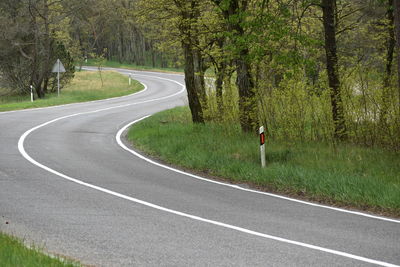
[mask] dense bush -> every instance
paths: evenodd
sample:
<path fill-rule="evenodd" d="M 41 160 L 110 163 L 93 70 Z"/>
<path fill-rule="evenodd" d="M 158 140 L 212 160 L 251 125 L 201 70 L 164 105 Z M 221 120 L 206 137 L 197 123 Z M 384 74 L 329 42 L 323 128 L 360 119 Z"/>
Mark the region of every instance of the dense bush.
<path fill-rule="evenodd" d="M 259 117 L 260 124 L 266 126 L 269 138 L 276 140 L 291 142 L 304 141 L 309 142 L 313 141 L 334 142 L 333 134 L 333 126 L 330 102 L 330 92 L 326 85 L 326 78 L 322 72 L 319 83 L 313 85 L 304 75 L 300 75 L 284 78 L 280 81 L 279 86 L 271 86 L 271 81 L 267 78 L 258 83 Z M 346 118 L 346 124 L 349 136 L 348 142 L 362 145 L 383 147 L 400 151 L 400 142 L 399 99 L 395 87 L 386 88 L 390 96 L 387 100 L 383 98 L 382 77 L 359 66 L 352 71 L 349 77 L 343 77 L 342 89 Z M 218 107 L 212 80 L 207 81 L 209 100 L 206 116 L 209 121 L 224 121 L 234 123 L 238 121 L 238 93 L 232 81 L 226 82 L 223 98 L 223 107 Z M 385 100 L 387 112 L 384 121 L 382 114 Z"/>

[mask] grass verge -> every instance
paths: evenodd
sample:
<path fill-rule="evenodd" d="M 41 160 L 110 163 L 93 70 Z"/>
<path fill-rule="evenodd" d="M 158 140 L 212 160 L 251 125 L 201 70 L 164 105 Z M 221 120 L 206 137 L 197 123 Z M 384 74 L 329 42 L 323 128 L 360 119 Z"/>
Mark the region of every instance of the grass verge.
<path fill-rule="evenodd" d="M 258 137 L 250 134 L 243 134 L 238 126 L 219 125 L 215 124 L 197 125 L 191 124 L 190 113 L 187 107 L 181 107 L 159 113 L 132 126 L 128 133 L 128 139 L 139 149 L 150 155 L 170 164 L 198 171 L 205 175 L 235 183 L 245 183 L 259 189 L 332 205 L 358 209 L 396 217 L 400 217 L 400 155 L 393 152 L 370 148 L 365 148 L 349 145 L 341 145 L 334 148 L 330 145 L 320 143 L 298 144 L 289 144 L 267 141 L 267 168 L 260 168 Z"/>
<path fill-rule="evenodd" d="M 93 72 L 83 71 L 81 72 L 76 72 L 75 77 L 71 83 L 61 90 L 60 97 L 57 97 L 57 93 L 47 94 L 44 99 L 38 99 L 33 102 L 30 102 L 30 96 L 26 95 L 22 96 L 19 95 L 5 96 L 0 97 L 0 111 L 5 111 L 22 109 L 43 107 L 96 100 L 127 95 L 141 90 L 143 87 L 139 82 L 134 81 L 128 86 L 128 78 L 116 72 L 110 71 L 102 71 L 103 85 L 100 77 L 99 72 Z"/>
<path fill-rule="evenodd" d="M 35 267 L 40 266 L 45 267 L 49 266 L 54 267 L 73 267 L 80 266 L 79 264 L 69 261 L 51 257 L 46 255 L 41 252 L 41 250 L 36 248 L 30 249 L 25 246 L 22 241 L 8 235 L 4 234 L 0 232 L 0 262 L 2 267 L 13 267 L 17 266 L 30 267 Z"/>
<path fill-rule="evenodd" d="M 104 67 L 121 68 L 139 70 L 151 71 L 162 72 L 183 73 L 183 69 L 173 68 L 157 68 L 149 66 L 143 66 L 134 64 L 126 63 L 122 63 L 115 61 L 105 61 L 105 62 L 102 66 Z M 85 66 L 98 66 L 98 65 L 95 60 L 87 60 L 89 61 L 82 64 Z"/>

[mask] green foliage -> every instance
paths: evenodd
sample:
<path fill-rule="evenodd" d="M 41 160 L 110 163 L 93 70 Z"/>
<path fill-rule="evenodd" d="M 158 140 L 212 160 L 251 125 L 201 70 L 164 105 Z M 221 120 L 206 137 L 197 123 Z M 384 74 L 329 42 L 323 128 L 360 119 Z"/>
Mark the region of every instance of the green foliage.
<path fill-rule="evenodd" d="M 239 98 L 238 91 L 234 83 L 234 78 L 230 77 L 225 77 L 224 82 L 224 88 L 222 96 L 222 104 L 219 104 L 216 94 L 214 82 L 215 77 L 211 75 L 211 76 L 207 78 L 205 83 L 207 91 L 208 102 L 204 109 L 204 114 L 206 121 L 212 122 L 223 123 L 236 123 L 239 121 L 239 117 L 238 98 Z"/>
<path fill-rule="evenodd" d="M 222 49 L 215 50 L 215 54 L 224 55 L 218 59 L 223 61 L 240 52 L 240 48 L 247 44 L 250 50 L 248 58 L 251 62 L 252 74 L 257 92 L 259 122 L 267 127 L 269 137 L 277 141 L 294 142 L 302 141 L 307 142 L 319 141 L 335 143 L 333 136 L 334 132 L 331 103 L 322 39 L 323 29 L 315 17 L 321 15 L 321 10 L 310 1 L 288 2 L 283 1 L 279 3 L 268 3 L 262 8 L 261 3 L 251 2 L 247 10 L 232 19 L 231 23 L 239 19 L 243 20 L 242 26 L 246 29 L 243 37 L 227 32 L 228 42 Z M 386 75 L 383 68 L 387 62 L 387 29 L 392 27 L 385 18 L 385 8 L 373 1 L 367 4 L 339 1 L 337 9 L 339 21 L 337 31 L 342 101 L 349 138 L 347 142 L 367 146 L 382 147 L 393 150 L 400 150 L 400 105 L 398 89 L 394 86 L 397 77 L 393 70 L 387 88 L 384 82 Z M 223 106 L 229 105 L 233 108 L 219 108 L 215 86 L 208 82 L 209 105 L 205 112 L 208 121 L 223 121 L 231 123 L 239 120 L 237 103 L 239 99 L 238 94 L 231 94 L 236 90 L 233 82 L 225 80 L 223 88 Z M 227 10 L 227 1 L 222 1 L 222 10 Z M 219 70 L 214 68 L 216 78 Z"/>
<path fill-rule="evenodd" d="M 74 77 L 75 69 L 75 64 L 73 59 L 70 53 L 62 42 L 56 42 L 54 56 L 53 58 L 55 63 L 57 59 L 61 59 L 60 60 L 65 68 L 66 72 L 64 73 L 60 73 L 60 87 L 62 88 L 66 86 Z M 53 78 L 51 91 L 54 92 L 57 90 L 57 73 L 53 73 Z"/>
<path fill-rule="evenodd" d="M 70 53 L 62 42 L 57 41 L 53 44 L 52 51 L 52 55 L 50 60 L 52 64 L 51 65 L 52 68 L 59 58 L 65 68 L 66 72 L 60 74 L 60 89 L 64 88 L 68 84 L 69 84 L 74 77 L 75 71 L 75 66 L 74 61 L 70 54 Z M 57 91 L 57 73 L 51 73 L 49 77 L 47 92 L 53 93 Z"/>
<path fill-rule="evenodd" d="M 102 69 L 106 61 L 105 55 L 107 51 L 105 48 L 101 54 L 99 54 L 91 53 L 91 57 L 93 58 L 93 61 L 95 65 L 98 69 L 98 72 L 101 82 L 103 88 L 104 85 L 102 73 Z"/>
<path fill-rule="evenodd" d="M 259 155 L 259 141 L 257 136 L 242 133 L 238 124 L 223 124 L 209 123 L 205 125 L 195 125 L 191 123 L 189 110 L 185 107 L 162 112 L 132 126 L 128 133 L 128 137 L 136 147 L 169 163 L 193 169 L 237 183 L 249 183 L 260 188 L 323 202 L 382 212 L 387 212 L 393 215 L 400 215 L 400 154 L 393 152 L 389 152 L 381 149 L 363 148 L 351 145 L 339 145 L 335 146 L 322 142 L 291 142 L 277 141 L 267 138 L 266 148 L 267 152 L 267 167 L 261 169 Z"/>
<path fill-rule="evenodd" d="M 274 140 L 294 142 L 301 141 L 307 142 L 314 141 L 320 141 L 327 142 L 332 140 L 332 123 L 330 107 L 330 97 L 328 89 L 323 91 L 318 95 L 308 91 L 308 85 L 296 79 L 284 79 L 280 84 L 281 89 L 269 89 L 270 91 L 266 93 L 261 93 L 260 98 L 260 120 L 266 125 L 268 134 Z M 266 87 L 263 86 L 259 89 L 261 90 Z"/>
<path fill-rule="evenodd" d="M 259 105 L 259 118 L 260 124 L 266 126 L 268 136 L 273 140 L 281 142 L 312 142 L 317 141 L 334 143 L 333 134 L 333 126 L 330 103 L 330 93 L 325 82 L 327 78 L 325 72 L 320 72 L 318 82 L 313 85 L 301 73 L 276 77 L 268 65 L 259 65 L 259 70 L 263 78 L 257 84 L 257 97 Z M 342 85 L 343 101 L 349 136 L 348 142 L 364 146 L 381 147 L 392 150 L 400 151 L 400 131 L 398 103 L 399 100 L 394 87 L 388 88 L 388 92 L 391 97 L 387 99 L 382 98 L 382 76 L 373 69 L 359 65 L 352 69 L 351 73 L 342 78 Z M 206 84 L 208 88 L 209 105 L 205 112 L 208 121 L 234 123 L 238 121 L 238 95 L 233 82 L 225 81 L 225 88 L 223 96 L 223 109 L 220 109 L 217 103 L 214 85 L 210 82 Z M 380 118 L 383 104 L 382 100 L 386 102 L 387 108 L 386 122 L 384 124 Z M 280 79 L 277 87 L 273 85 L 277 83 L 276 79 Z"/>

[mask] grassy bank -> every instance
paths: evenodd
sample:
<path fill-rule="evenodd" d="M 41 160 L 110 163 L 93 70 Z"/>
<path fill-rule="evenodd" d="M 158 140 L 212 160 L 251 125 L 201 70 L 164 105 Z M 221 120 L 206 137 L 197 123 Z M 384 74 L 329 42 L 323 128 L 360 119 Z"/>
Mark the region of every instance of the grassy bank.
<path fill-rule="evenodd" d="M 183 73 L 183 69 L 173 68 L 159 68 L 148 66 L 144 66 L 133 64 L 126 63 L 122 63 L 115 61 L 105 61 L 102 67 L 123 68 L 127 69 L 142 70 L 147 71 L 168 72 L 179 73 Z M 98 65 L 95 60 L 88 60 L 88 62 L 84 62 L 83 65 L 86 66 L 98 66 Z"/>
<path fill-rule="evenodd" d="M 74 263 L 59 259 L 50 257 L 44 254 L 38 249 L 29 249 L 19 240 L 10 236 L 0 233 L 0 265 L 3 267 L 13 267 L 17 266 L 26 267 L 35 267 L 39 266 L 44 267 L 50 266 L 53 267 L 66 267 L 81 266 L 76 263 Z"/>
<path fill-rule="evenodd" d="M 395 153 L 378 149 L 364 148 L 348 145 L 343 145 L 336 147 L 326 144 L 319 143 L 297 144 L 267 142 L 267 168 L 261 169 L 259 161 L 259 141 L 257 136 L 250 135 L 241 133 L 238 126 L 223 126 L 215 124 L 195 125 L 191 123 L 189 110 L 185 107 L 162 112 L 132 126 L 128 134 L 128 139 L 133 142 L 135 146 L 149 154 L 171 164 L 195 170 L 214 177 L 236 183 L 247 183 L 254 187 L 264 190 L 329 204 L 371 211 L 400 217 L 400 155 Z"/>
<path fill-rule="evenodd" d="M 96 100 L 127 95 L 141 90 L 143 87 L 139 82 L 135 81 L 128 86 L 128 78 L 118 73 L 110 71 L 102 71 L 103 85 L 101 79 L 101 78 L 98 72 L 90 72 L 84 71 L 82 72 L 76 72 L 75 77 L 71 83 L 61 90 L 60 97 L 57 97 L 57 93 L 47 94 L 45 99 L 38 99 L 33 102 L 30 102 L 30 96 L 26 95 L 22 96 L 17 96 L 13 95 L 7 96 L 2 96 L 0 99 L 0 111 L 4 111 L 22 109 L 42 107 L 53 106 L 57 105 Z"/>

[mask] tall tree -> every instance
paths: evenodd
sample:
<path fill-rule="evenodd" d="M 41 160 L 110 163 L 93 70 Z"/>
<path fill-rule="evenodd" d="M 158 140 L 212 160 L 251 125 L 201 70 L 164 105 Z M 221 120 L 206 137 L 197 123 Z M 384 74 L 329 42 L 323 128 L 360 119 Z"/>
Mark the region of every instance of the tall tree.
<path fill-rule="evenodd" d="M 204 61 L 199 44 L 201 34 L 199 30 L 199 19 L 201 15 L 201 10 L 204 6 L 204 1 L 198 0 L 169 0 L 147 1 L 143 0 L 139 2 L 141 11 L 146 13 L 144 21 L 153 20 L 158 21 L 162 19 L 166 22 L 163 24 L 154 25 L 156 29 L 161 26 L 160 32 L 164 32 L 165 42 L 169 41 L 168 39 L 174 38 L 174 42 L 179 41 L 182 48 L 184 60 L 185 83 L 188 94 L 188 100 L 193 122 L 196 123 L 204 123 L 203 105 L 205 106 L 206 99 L 204 79 Z"/>
<path fill-rule="evenodd" d="M 185 71 L 185 81 L 188 94 L 189 104 L 193 122 L 198 123 L 204 123 L 203 110 L 200 100 L 202 95 L 204 95 L 204 74 L 202 77 L 203 83 L 196 74 L 196 70 L 199 71 L 200 69 L 201 56 L 196 47 L 198 40 L 198 36 L 195 35 L 194 25 L 197 21 L 199 16 L 198 4 L 198 0 L 174 0 L 175 4 L 178 9 L 180 21 L 179 24 L 179 29 L 183 36 L 182 41 L 181 41 L 184 54 L 185 64 L 184 73 Z"/>
<path fill-rule="evenodd" d="M 239 113 L 241 129 L 245 132 L 255 132 L 258 124 L 257 111 L 257 105 L 256 94 L 252 72 L 252 68 L 250 60 L 250 53 L 249 44 L 247 41 L 245 29 L 243 25 L 246 21 L 246 14 L 249 4 L 249 0 L 229 0 L 225 1 L 221 0 L 212 0 L 219 7 L 225 22 L 234 48 L 233 53 L 233 61 L 235 62 L 237 77 L 236 82 L 239 92 Z"/>
<path fill-rule="evenodd" d="M 338 58 L 337 53 L 336 31 L 337 21 L 335 21 L 335 12 L 336 0 L 322 0 L 321 6 L 323 13 L 323 20 L 325 43 L 326 61 L 326 65 L 330 90 L 331 103 L 333 123 L 334 123 L 334 138 L 338 140 L 342 140 L 346 139 L 347 135 L 344 113 L 344 108 L 342 100 L 339 76 Z"/>
<path fill-rule="evenodd" d="M 394 19 L 393 4 L 393 0 L 387 0 L 386 26 L 387 35 L 386 38 L 386 62 L 384 78 L 383 82 L 382 103 L 380 118 L 381 124 L 386 125 L 387 123 L 387 118 L 388 108 L 390 93 L 390 83 L 392 76 L 393 55 L 396 42 L 394 34 Z"/>
<path fill-rule="evenodd" d="M 396 42 L 397 62 L 398 82 L 398 106 L 399 118 L 400 116 L 400 0 L 394 0 L 394 16 L 396 36 Z"/>

